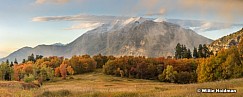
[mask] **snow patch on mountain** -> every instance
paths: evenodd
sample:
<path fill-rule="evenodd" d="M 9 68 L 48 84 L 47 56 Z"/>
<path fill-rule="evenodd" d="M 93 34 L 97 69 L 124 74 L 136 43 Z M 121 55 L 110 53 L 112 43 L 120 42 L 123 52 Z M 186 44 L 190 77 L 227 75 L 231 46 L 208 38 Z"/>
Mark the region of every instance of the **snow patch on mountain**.
<path fill-rule="evenodd" d="M 159 17 L 159 18 L 152 20 L 155 22 L 162 22 L 166 21 L 166 19 L 162 17 Z"/>

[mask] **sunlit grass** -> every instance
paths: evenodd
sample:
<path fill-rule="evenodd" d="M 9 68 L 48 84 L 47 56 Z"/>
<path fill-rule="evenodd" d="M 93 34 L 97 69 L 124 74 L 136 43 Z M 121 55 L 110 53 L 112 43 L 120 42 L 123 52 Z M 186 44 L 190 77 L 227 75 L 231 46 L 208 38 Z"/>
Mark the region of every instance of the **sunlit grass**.
<path fill-rule="evenodd" d="M 59 97 L 63 96 L 72 97 L 163 97 L 172 96 L 181 97 L 188 96 L 197 97 L 201 96 L 208 97 L 208 96 L 213 97 L 217 96 L 218 97 L 222 97 L 226 96 L 233 97 L 237 96 L 239 97 L 243 95 L 243 78 L 222 81 L 202 83 L 192 84 L 181 84 L 165 83 L 152 80 L 132 79 L 116 77 L 102 74 L 100 69 L 96 71 L 91 73 L 72 76 L 75 78 L 73 79 L 62 80 L 57 77 L 54 82 L 45 82 L 41 88 L 33 89 L 23 89 L 18 86 L 14 87 L 0 87 L 0 93 L 1 97 L 10 97 L 14 96 L 19 97 L 31 97 L 36 96 L 43 97 Z M 237 93 L 196 93 L 197 88 L 220 88 L 237 89 Z"/>

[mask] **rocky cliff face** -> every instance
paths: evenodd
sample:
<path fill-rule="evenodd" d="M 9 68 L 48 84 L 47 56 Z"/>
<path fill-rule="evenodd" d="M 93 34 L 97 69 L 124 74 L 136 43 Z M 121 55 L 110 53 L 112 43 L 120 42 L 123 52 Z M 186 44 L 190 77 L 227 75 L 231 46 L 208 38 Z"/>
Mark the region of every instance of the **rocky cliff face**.
<path fill-rule="evenodd" d="M 242 40 L 243 34 L 243 27 L 242 29 L 236 32 L 231 34 L 218 39 L 214 41 L 209 45 L 209 49 L 215 53 L 222 49 L 227 49 L 232 46 L 234 45 L 238 45 L 238 43 Z"/>
<path fill-rule="evenodd" d="M 11 54 L 7 57 L 2 59 L 3 60 L 9 59 L 14 61 L 14 57 L 21 61 L 24 57 L 25 58 L 32 53 L 36 54 L 40 54 L 44 56 L 59 56 L 70 57 L 74 55 L 87 54 L 91 55 L 95 55 L 100 53 L 106 55 L 122 56 L 125 55 L 142 56 L 153 57 L 166 56 L 170 56 L 174 55 L 176 43 L 180 43 L 185 45 L 191 49 L 198 46 L 200 44 L 208 44 L 213 41 L 200 35 L 189 29 L 184 29 L 178 25 L 163 21 L 157 21 L 147 20 L 143 18 L 139 17 L 140 18 L 131 18 L 127 20 L 122 21 L 118 20 L 113 22 L 109 24 L 105 24 L 95 29 L 89 31 L 84 34 L 72 42 L 66 45 L 40 45 L 34 48 L 23 48 Z"/>

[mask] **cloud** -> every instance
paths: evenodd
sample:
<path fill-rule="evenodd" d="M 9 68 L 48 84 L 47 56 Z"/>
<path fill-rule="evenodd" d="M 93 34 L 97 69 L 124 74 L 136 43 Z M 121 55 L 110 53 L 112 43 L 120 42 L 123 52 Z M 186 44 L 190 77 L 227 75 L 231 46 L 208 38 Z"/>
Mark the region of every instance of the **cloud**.
<path fill-rule="evenodd" d="M 148 13 L 144 15 L 148 16 L 163 16 L 165 14 L 166 10 L 167 9 L 162 8 L 157 12 L 153 13 Z"/>
<path fill-rule="evenodd" d="M 164 15 L 168 16 L 169 13 L 169 15 L 173 15 L 177 18 L 179 14 L 181 14 L 183 19 L 184 18 L 191 18 L 196 17 L 193 19 L 202 19 L 206 20 L 210 19 L 213 21 L 235 22 L 239 22 L 239 20 L 242 20 L 243 14 L 243 0 L 139 0 L 132 9 L 130 13 L 139 13 L 143 12 L 145 15 L 150 16 L 159 16 Z M 163 9 L 166 13 L 161 13 L 159 9 Z"/>
<path fill-rule="evenodd" d="M 35 3 L 38 4 L 51 3 L 65 3 L 71 1 L 69 0 L 36 0 Z"/>
<path fill-rule="evenodd" d="M 79 21 L 94 22 L 100 22 L 105 23 L 110 22 L 117 19 L 126 19 L 129 17 L 113 16 L 106 16 L 90 15 L 73 15 L 69 16 L 50 16 L 36 17 L 32 18 L 32 21 L 37 22 L 53 21 Z"/>
<path fill-rule="evenodd" d="M 104 23 L 94 23 L 88 22 L 84 22 L 79 24 L 74 25 L 69 28 L 64 29 L 67 30 L 83 29 L 87 29 L 87 30 L 95 28 L 100 26 Z"/>
<path fill-rule="evenodd" d="M 238 17 L 239 18 L 242 18 L 243 14 L 243 0 L 210 0 L 182 0 L 178 3 L 181 4 L 183 9 L 186 11 L 191 12 L 199 12 L 203 15 L 202 16 L 206 14 L 213 14 L 215 18 L 222 20 L 231 21 L 236 21 Z"/>
<path fill-rule="evenodd" d="M 102 25 L 102 24 L 107 23 L 113 22 L 115 20 L 124 20 L 129 18 L 130 17 L 114 16 L 106 16 L 90 15 L 71 15 L 69 16 L 50 16 L 36 17 L 32 18 L 32 21 L 37 22 L 41 22 L 56 21 L 56 22 L 61 21 L 72 21 L 79 22 L 79 24 L 75 24 L 68 28 L 65 28 L 65 30 L 70 30 L 81 29 L 85 29 L 87 30 L 95 28 Z"/>

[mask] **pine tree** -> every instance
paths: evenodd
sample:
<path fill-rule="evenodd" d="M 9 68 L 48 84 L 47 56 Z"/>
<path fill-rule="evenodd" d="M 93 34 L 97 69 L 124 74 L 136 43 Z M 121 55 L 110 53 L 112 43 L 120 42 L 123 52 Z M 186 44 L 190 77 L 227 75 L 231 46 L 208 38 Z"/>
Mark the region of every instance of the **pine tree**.
<path fill-rule="evenodd" d="M 13 65 L 13 62 L 11 60 L 10 67 L 14 66 Z"/>
<path fill-rule="evenodd" d="M 44 57 L 41 55 L 36 55 L 36 56 L 35 60 L 42 59 Z"/>
<path fill-rule="evenodd" d="M 182 55 L 182 58 L 187 58 L 188 53 L 187 50 L 186 46 L 184 45 L 182 45 L 182 53 L 181 51 Z"/>
<path fill-rule="evenodd" d="M 176 49 L 175 56 L 175 58 L 180 59 L 178 58 L 182 58 L 182 48 L 180 43 L 178 43 L 175 49 Z"/>
<path fill-rule="evenodd" d="M 192 58 L 191 52 L 189 48 L 187 51 L 187 56 L 188 60 L 190 58 Z"/>
<path fill-rule="evenodd" d="M 198 55 L 197 48 L 194 47 L 193 54 L 193 58 L 198 58 Z"/>
<path fill-rule="evenodd" d="M 9 60 L 7 58 L 6 63 L 8 66 L 9 64 Z"/>
<path fill-rule="evenodd" d="M 32 61 L 35 62 L 34 54 L 33 53 L 29 56 L 28 57 L 28 61 Z"/>
<path fill-rule="evenodd" d="M 210 53 L 208 48 L 205 43 L 203 46 L 203 55 L 205 58 L 210 56 Z"/>
<path fill-rule="evenodd" d="M 23 59 L 22 63 L 25 63 L 26 61 L 27 60 Z"/>
<path fill-rule="evenodd" d="M 199 58 L 203 58 L 204 57 L 203 52 L 203 48 L 202 44 L 199 44 L 198 51 L 198 56 Z"/>
<path fill-rule="evenodd" d="M 14 63 L 14 64 L 18 64 L 16 57 Z"/>

